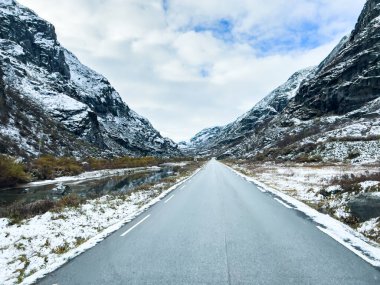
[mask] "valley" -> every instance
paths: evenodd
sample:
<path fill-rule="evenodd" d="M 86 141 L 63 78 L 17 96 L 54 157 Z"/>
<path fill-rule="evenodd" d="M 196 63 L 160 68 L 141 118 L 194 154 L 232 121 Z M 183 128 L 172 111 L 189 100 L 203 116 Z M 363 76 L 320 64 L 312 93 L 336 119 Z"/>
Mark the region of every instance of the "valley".
<path fill-rule="evenodd" d="M 328 46 L 313 29 L 317 24 L 303 23 L 301 31 L 291 28 L 284 43 L 292 40 L 302 48 L 293 50 L 278 40 L 272 55 L 269 46 L 259 44 L 255 26 L 247 33 L 241 33 L 243 12 L 234 23 L 229 12 L 215 22 L 191 16 L 191 21 L 185 25 L 168 12 L 179 4 L 175 1 L 152 1 L 152 5 L 140 4 L 131 19 L 143 18 L 150 8 L 164 18 L 162 30 L 143 31 L 142 22 L 120 31 L 117 26 L 130 19 L 125 18 L 104 32 L 101 28 L 79 35 L 85 39 L 101 35 L 102 41 L 78 48 L 61 23 L 57 28 L 34 11 L 14 0 L 2 0 L 0 8 L 0 284 L 207 284 L 379 284 L 380 246 L 380 0 L 366 0 L 356 23 L 346 35 L 338 33 L 340 41 L 313 66 L 298 66 L 284 83 L 273 90 L 283 66 L 260 66 L 267 61 L 291 63 L 303 54 L 321 53 Z M 229 123 L 205 128 L 188 140 L 177 142 L 167 137 L 176 130 L 179 137 L 216 114 L 250 105 L 254 107 Z M 92 57 L 97 66 L 113 75 L 112 81 L 84 64 L 80 59 Z M 152 122 L 166 121 L 169 126 L 161 132 L 134 109 L 152 114 Z M 179 103 L 190 90 L 194 102 L 185 106 L 194 114 L 186 115 Z M 267 77 L 258 88 L 247 83 L 255 77 L 265 73 Z M 226 92 L 235 98 L 236 106 L 227 106 Z M 239 91 L 251 85 L 252 99 Z M 81 57 L 63 46 L 63 42 L 71 44 Z M 213 100 L 217 100 L 215 113 L 206 105 Z M 93 51 L 90 57 L 82 56 L 85 48 Z M 327 21 L 319 12 L 316 22 Z M 128 54 L 129 66 L 121 66 Z M 168 55 L 163 49 L 171 42 Z M 262 94 L 254 94 L 260 90 L 272 90 Z M 315 37 L 307 42 L 305 35 Z M 270 37 L 271 33 L 257 31 Z M 84 9 L 84 2 L 76 8 Z M 247 62 L 255 62 L 248 69 Z"/>

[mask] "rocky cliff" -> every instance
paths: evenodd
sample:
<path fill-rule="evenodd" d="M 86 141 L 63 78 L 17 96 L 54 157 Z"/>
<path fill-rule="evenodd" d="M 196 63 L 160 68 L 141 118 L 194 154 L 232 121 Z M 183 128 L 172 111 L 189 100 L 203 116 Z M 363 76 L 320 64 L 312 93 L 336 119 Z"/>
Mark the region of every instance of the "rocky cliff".
<path fill-rule="evenodd" d="M 268 123 L 280 113 L 281 113 L 295 95 L 302 81 L 313 75 L 316 69 L 315 66 L 298 71 L 289 78 L 288 81 L 273 91 L 250 110 L 235 121 L 225 126 L 206 129 L 199 133 L 187 143 L 182 145 L 185 152 L 192 152 L 201 155 L 235 156 L 239 156 L 247 151 L 247 146 L 245 142 L 250 140 L 254 136 L 261 130 L 266 127 Z"/>
<path fill-rule="evenodd" d="M 257 111 L 263 105 L 267 107 L 272 98 L 287 93 L 286 89 L 280 88 L 266 98 L 249 112 L 241 118 L 224 128 L 229 129 L 234 125 L 240 126 L 233 131 L 223 132 L 223 138 L 196 150 L 200 153 L 225 157 L 231 156 L 264 159 L 310 161 L 332 160 L 337 161 L 368 162 L 380 160 L 380 15 L 380 0 L 368 0 L 352 33 L 344 38 L 325 60 L 314 70 L 301 80 L 300 85 L 295 84 L 292 90 L 293 94 L 289 100 L 281 101 L 280 108 L 268 108 L 261 120 L 256 119 L 262 115 L 262 110 L 257 116 Z"/>
<path fill-rule="evenodd" d="M 3 96 L 4 106 L 7 105 L 9 109 L 3 108 L 2 116 L 7 118 L 0 126 L 1 152 L 26 156 L 36 156 L 39 152 L 82 156 L 91 153 L 95 155 L 179 155 L 178 146 L 170 140 L 162 137 L 147 120 L 134 112 L 126 105 L 107 79 L 84 65 L 70 52 L 60 45 L 53 26 L 37 16 L 34 12 L 12 0 L 0 1 L 0 49 L 2 92 L 11 95 Z M 16 97 L 19 104 L 26 106 L 17 112 L 11 112 L 10 109 L 14 109 Z M 71 147 L 69 141 L 76 142 L 76 147 Z M 32 126 L 26 128 L 25 122 Z M 27 106 L 33 106 L 32 111 Z M 50 125 L 49 129 L 43 126 Z"/>

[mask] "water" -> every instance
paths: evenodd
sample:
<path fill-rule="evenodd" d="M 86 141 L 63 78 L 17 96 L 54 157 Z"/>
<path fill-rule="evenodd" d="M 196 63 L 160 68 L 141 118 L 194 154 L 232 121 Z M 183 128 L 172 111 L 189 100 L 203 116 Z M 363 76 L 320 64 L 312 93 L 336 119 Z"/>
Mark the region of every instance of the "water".
<path fill-rule="evenodd" d="M 149 171 L 130 174 L 110 176 L 102 178 L 78 181 L 35 186 L 31 187 L 19 187 L 0 190 L 0 207 L 4 207 L 16 202 L 31 202 L 44 199 L 58 199 L 69 193 L 75 193 L 85 198 L 89 199 L 108 194 L 118 194 L 130 192 L 137 187 L 144 184 L 157 182 L 164 178 L 175 175 L 170 167 L 166 167 L 156 171 Z M 56 191 L 57 186 L 62 189 Z"/>

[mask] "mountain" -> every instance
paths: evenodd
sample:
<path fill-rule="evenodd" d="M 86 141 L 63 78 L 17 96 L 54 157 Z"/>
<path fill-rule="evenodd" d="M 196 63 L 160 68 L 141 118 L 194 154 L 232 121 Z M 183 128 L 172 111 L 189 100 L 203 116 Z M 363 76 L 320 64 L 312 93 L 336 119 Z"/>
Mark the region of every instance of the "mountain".
<path fill-rule="evenodd" d="M 100 156 L 129 155 L 137 156 L 146 155 L 170 156 L 180 154 L 177 144 L 163 137 L 153 127 L 148 120 L 138 115 L 125 104 L 106 78 L 80 63 L 76 57 L 59 44 L 53 25 L 38 17 L 34 12 L 12 0 L 1 0 L 0 5 L 0 76 L 0 152 L 28 157 L 32 157 L 42 153 L 49 153 L 57 155 L 73 155 L 77 156 L 94 155 Z"/>
<path fill-rule="evenodd" d="M 294 97 L 302 81 L 311 76 L 315 71 L 316 67 L 311 67 L 299 71 L 293 74 L 288 81 L 273 91 L 250 110 L 235 121 L 225 126 L 206 129 L 196 135 L 187 143 L 182 143 L 182 147 L 185 152 L 192 152 L 201 155 L 240 156 L 241 151 L 245 152 L 245 146 L 243 151 L 241 148 L 242 143 L 254 135 L 285 108 L 290 100 Z"/>
<path fill-rule="evenodd" d="M 185 153 L 189 154 L 190 155 L 194 155 L 197 151 L 199 154 L 199 150 L 206 148 L 207 150 L 207 146 L 212 144 L 214 140 L 218 138 L 220 134 L 223 129 L 223 127 L 211 127 L 213 128 L 208 128 L 203 130 L 195 135 L 189 142 L 185 142 L 185 141 L 179 143 L 179 148 Z"/>
<path fill-rule="evenodd" d="M 300 86 L 293 85 L 294 89 L 290 92 L 291 96 L 286 95 L 287 91 L 278 89 L 277 95 L 271 94 L 240 119 L 227 126 L 239 125 L 247 128 L 236 128 L 236 132 L 221 131 L 223 139 L 219 139 L 197 150 L 200 153 L 225 157 L 240 157 L 258 159 L 309 161 L 336 161 L 369 162 L 380 161 L 380 28 L 380 0 L 367 0 L 363 10 L 354 29 L 349 36 L 345 37 L 324 61 L 314 70 L 302 78 Z M 285 98 L 291 98 L 271 114 L 269 107 L 262 120 L 256 120 L 262 115 L 253 116 L 253 123 L 241 123 L 252 113 L 272 100 L 276 96 L 282 97 L 282 92 Z"/>

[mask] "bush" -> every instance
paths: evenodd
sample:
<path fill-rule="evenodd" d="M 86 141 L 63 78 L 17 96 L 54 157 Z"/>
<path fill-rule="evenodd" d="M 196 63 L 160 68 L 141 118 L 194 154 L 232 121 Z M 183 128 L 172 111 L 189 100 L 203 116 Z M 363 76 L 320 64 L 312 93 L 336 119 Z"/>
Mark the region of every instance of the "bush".
<path fill-rule="evenodd" d="M 26 173 L 22 164 L 18 163 L 13 159 L 9 157 L 4 155 L 0 155 L 0 187 L 13 186 L 19 183 L 23 183 L 28 182 L 30 178 Z"/>
<path fill-rule="evenodd" d="M 82 200 L 77 194 L 73 193 L 72 193 L 60 199 L 56 204 L 56 209 L 62 209 L 68 207 L 72 207 L 77 208 L 81 204 Z"/>
<path fill-rule="evenodd" d="M 138 158 L 128 157 L 122 157 L 120 158 L 116 158 L 111 160 L 90 158 L 87 162 L 88 163 L 91 170 L 110 169 L 126 168 L 143 167 L 154 166 L 160 164 L 162 161 L 156 158 L 152 157 L 142 157 Z"/>
<path fill-rule="evenodd" d="M 299 156 L 295 159 L 296 162 L 305 163 L 316 163 L 324 161 L 320 155 L 311 155 L 303 154 Z"/>
<path fill-rule="evenodd" d="M 59 211 L 65 208 L 71 207 L 78 208 L 83 201 L 77 194 L 73 193 L 63 197 L 59 201 L 45 200 L 40 200 L 33 202 L 29 203 L 25 202 L 18 202 L 11 205 L 5 208 L 0 209 L 0 218 L 3 217 L 9 218 L 12 224 L 19 224 L 22 220 L 34 217 L 34 216 L 43 214 L 49 211 Z"/>
<path fill-rule="evenodd" d="M 19 202 L 7 207 L 0 215 L 0 216 L 9 218 L 13 224 L 18 223 L 27 218 L 33 217 L 37 215 L 43 214 L 50 210 L 54 208 L 55 204 L 53 201 L 47 200 L 41 200 L 30 203 L 25 203 Z"/>
<path fill-rule="evenodd" d="M 58 158 L 48 155 L 46 155 L 32 161 L 30 168 L 30 170 L 34 175 L 38 179 L 53 179 L 60 176 L 69 175 L 77 175 L 83 172 L 83 166 L 73 158 L 66 157 Z"/>
<path fill-rule="evenodd" d="M 369 173 L 361 175 L 347 174 L 333 178 L 331 181 L 331 185 L 340 185 L 344 192 L 358 192 L 363 189 L 361 189 L 360 183 L 367 181 L 379 181 L 380 183 L 380 172 L 376 172 L 372 173 Z"/>

